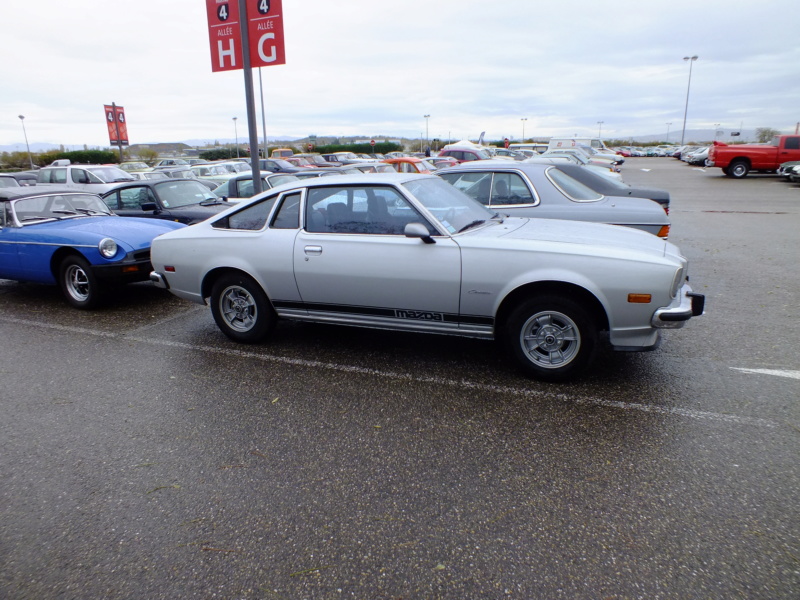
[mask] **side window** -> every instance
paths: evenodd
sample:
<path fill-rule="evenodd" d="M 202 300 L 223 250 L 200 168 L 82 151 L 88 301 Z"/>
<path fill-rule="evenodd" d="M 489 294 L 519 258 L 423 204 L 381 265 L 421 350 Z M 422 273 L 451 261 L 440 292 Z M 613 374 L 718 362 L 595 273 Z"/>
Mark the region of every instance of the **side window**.
<path fill-rule="evenodd" d="M 126 210 L 141 210 L 141 205 L 149 201 L 148 188 L 144 187 L 132 187 L 119 190 L 119 208 Z"/>
<path fill-rule="evenodd" d="M 785 141 L 785 149 L 800 149 L 800 137 L 788 137 Z"/>
<path fill-rule="evenodd" d="M 89 179 L 87 174 L 85 170 L 73 168 L 71 171 L 71 178 L 74 183 L 89 183 Z"/>
<path fill-rule="evenodd" d="M 277 229 L 298 229 L 300 217 L 300 193 L 296 193 L 284 196 L 280 206 L 277 211 L 272 223 L 271 227 Z"/>
<path fill-rule="evenodd" d="M 424 219 L 393 186 L 355 186 L 346 188 L 313 188 L 309 190 L 306 206 L 306 229 L 310 232 L 321 233 L 368 234 L 379 235 L 403 235 L 406 224 L 413 222 L 427 223 Z"/>
<path fill-rule="evenodd" d="M 254 194 L 254 188 L 252 179 L 243 179 L 238 181 L 238 192 L 237 197 L 242 198 L 251 198 Z"/>
<path fill-rule="evenodd" d="M 469 196 L 485 205 L 489 205 L 491 191 L 492 175 L 491 173 L 473 171 L 466 173 L 451 173 L 440 175 L 443 179 Z"/>
<path fill-rule="evenodd" d="M 113 210 L 118 209 L 119 205 L 119 192 L 114 192 L 102 198 L 108 206 Z"/>
<path fill-rule="evenodd" d="M 66 169 L 55 169 L 51 171 L 51 182 L 54 183 L 66 184 Z"/>
<path fill-rule="evenodd" d="M 515 173 L 494 173 L 491 201 L 491 205 L 502 205 L 529 204 L 534 202 L 533 196 L 521 176 Z"/>
<path fill-rule="evenodd" d="M 264 228 L 271 210 L 275 203 L 276 197 L 272 196 L 249 206 L 239 211 L 221 219 L 212 225 L 216 228 L 258 231 Z"/>
<path fill-rule="evenodd" d="M 220 197 L 224 197 L 222 196 L 229 197 L 229 192 L 230 180 L 227 180 L 219 186 L 213 190 L 214 194 Z"/>

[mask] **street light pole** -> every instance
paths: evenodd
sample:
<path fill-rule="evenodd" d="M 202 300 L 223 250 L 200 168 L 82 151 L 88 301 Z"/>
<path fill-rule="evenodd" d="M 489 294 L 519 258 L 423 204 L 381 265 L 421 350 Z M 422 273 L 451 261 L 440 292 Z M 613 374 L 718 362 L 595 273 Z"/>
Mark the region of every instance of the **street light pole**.
<path fill-rule="evenodd" d="M 21 120 L 25 141 L 30 163 L 31 169 L 35 169 L 32 158 L 25 128 L 24 123 L 25 116 L 19 114 L 19 119 Z"/>
<path fill-rule="evenodd" d="M 669 141 L 669 135 L 670 127 L 672 124 L 673 123 L 670 122 L 666 123 L 667 127 L 666 142 L 668 145 Z"/>
<path fill-rule="evenodd" d="M 428 143 L 429 135 L 429 127 L 428 129 L 430 114 L 425 114 L 424 117 L 426 121 L 425 144 L 426 148 L 429 148 L 429 141 Z"/>
<path fill-rule="evenodd" d="M 598 131 L 598 137 L 601 141 L 602 139 L 602 133 L 601 135 L 602 129 L 602 123 L 603 125 L 604 121 L 598 121 L 599 128 Z"/>
<path fill-rule="evenodd" d="M 241 157 L 239 153 L 238 138 L 237 121 L 237 117 L 233 117 L 232 119 L 234 123 L 235 135 L 235 141 L 237 154 L 237 158 Z"/>
<path fill-rule="evenodd" d="M 529 119 L 525 118 L 521 118 L 522 124 L 522 136 L 521 141 L 524 142 L 525 138 L 525 122 Z"/>
<path fill-rule="evenodd" d="M 684 146 L 686 124 L 688 109 L 689 94 L 690 90 L 692 69 L 692 63 L 698 59 L 697 54 L 691 57 L 687 56 L 682 59 L 685 61 L 689 61 L 690 67 L 687 89 L 683 127 L 681 139 L 681 146 Z"/>

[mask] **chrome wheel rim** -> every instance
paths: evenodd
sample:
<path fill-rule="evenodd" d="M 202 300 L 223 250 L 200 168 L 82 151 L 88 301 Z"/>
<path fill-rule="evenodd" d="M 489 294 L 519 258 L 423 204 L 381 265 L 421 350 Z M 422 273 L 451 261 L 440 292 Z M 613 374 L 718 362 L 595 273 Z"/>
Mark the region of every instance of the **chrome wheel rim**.
<path fill-rule="evenodd" d="M 79 266 L 74 264 L 67 267 L 65 274 L 65 286 L 67 291 L 72 298 L 79 302 L 85 302 L 89 299 L 90 291 L 90 282 L 87 273 Z"/>
<path fill-rule="evenodd" d="M 238 286 L 229 286 L 222 292 L 219 302 L 220 313 L 225 323 L 233 330 L 240 332 L 246 332 L 252 329 L 257 322 L 258 312 L 254 297 L 245 288 Z"/>
<path fill-rule="evenodd" d="M 522 349 L 528 359 L 533 363 L 543 368 L 550 369 L 561 368 L 576 358 L 579 352 L 581 344 L 581 337 L 577 324 L 567 316 L 562 313 L 551 311 L 544 311 L 531 316 L 525 323 L 521 330 L 520 341 Z"/>

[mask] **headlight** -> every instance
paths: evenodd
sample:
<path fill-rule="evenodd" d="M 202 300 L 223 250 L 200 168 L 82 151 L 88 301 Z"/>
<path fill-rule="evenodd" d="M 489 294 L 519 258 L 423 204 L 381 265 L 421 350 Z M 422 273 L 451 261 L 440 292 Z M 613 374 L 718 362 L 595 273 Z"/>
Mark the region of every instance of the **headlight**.
<path fill-rule="evenodd" d="M 675 298 L 685 279 L 685 275 L 686 271 L 685 267 L 679 267 L 676 271 L 673 281 L 671 291 L 671 297 Z"/>
<path fill-rule="evenodd" d="M 98 243 L 98 248 L 102 256 L 106 258 L 111 258 L 117 254 L 118 248 L 117 243 L 113 239 L 109 238 L 104 238 Z"/>

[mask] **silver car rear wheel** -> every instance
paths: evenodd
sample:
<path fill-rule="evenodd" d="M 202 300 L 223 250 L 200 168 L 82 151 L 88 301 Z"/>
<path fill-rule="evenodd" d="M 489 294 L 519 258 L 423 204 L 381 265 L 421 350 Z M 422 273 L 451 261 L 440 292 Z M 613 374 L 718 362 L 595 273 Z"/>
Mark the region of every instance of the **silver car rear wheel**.
<path fill-rule="evenodd" d="M 268 299 L 260 285 L 247 275 L 230 273 L 223 276 L 214 283 L 211 295 L 211 308 L 215 321 L 220 329 L 230 338 L 238 342 L 251 343 L 263 340 L 274 327 L 276 316 Z"/>

